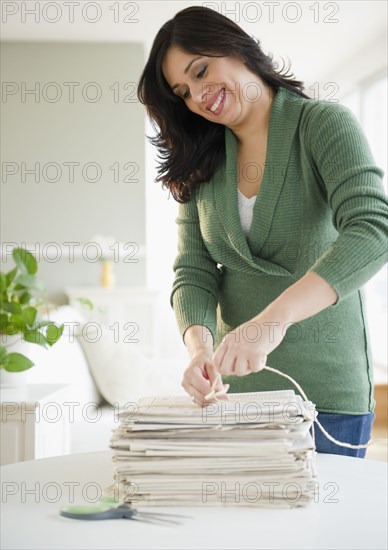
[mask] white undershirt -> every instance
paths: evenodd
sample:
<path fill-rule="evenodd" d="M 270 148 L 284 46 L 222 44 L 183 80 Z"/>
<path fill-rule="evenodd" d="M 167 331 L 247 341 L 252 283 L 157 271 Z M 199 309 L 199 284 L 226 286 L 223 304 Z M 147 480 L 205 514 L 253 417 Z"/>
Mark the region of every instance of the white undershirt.
<path fill-rule="evenodd" d="M 249 198 L 244 195 L 238 187 L 238 202 L 239 212 L 241 224 L 245 237 L 247 237 L 252 222 L 253 210 L 254 204 L 257 197 L 257 194 Z"/>

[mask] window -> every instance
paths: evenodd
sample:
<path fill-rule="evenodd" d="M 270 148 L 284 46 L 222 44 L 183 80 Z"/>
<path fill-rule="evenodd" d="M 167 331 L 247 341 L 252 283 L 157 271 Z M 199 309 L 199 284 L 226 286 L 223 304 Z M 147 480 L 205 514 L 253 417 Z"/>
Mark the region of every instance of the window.
<path fill-rule="evenodd" d="M 341 99 L 340 103 L 349 108 L 355 115 L 359 121 L 369 142 L 376 164 L 384 170 L 384 185 L 385 191 L 388 195 L 387 184 L 387 76 L 380 74 L 366 82 L 362 83 L 351 93 Z M 367 319 L 369 328 L 375 371 L 375 383 L 386 383 L 388 369 L 387 360 L 387 337 L 388 329 L 387 324 L 388 310 L 387 303 L 388 299 L 387 292 L 388 281 L 386 265 L 373 278 L 368 281 L 364 287 L 366 297 Z"/>

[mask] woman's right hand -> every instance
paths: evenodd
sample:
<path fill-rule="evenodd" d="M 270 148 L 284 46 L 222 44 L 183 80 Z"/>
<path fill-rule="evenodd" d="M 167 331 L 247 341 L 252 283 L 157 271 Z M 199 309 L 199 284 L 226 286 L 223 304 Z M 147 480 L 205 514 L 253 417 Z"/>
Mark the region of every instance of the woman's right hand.
<path fill-rule="evenodd" d="M 217 368 L 213 362 L 213 352 L 209 350 L 201 350 L 192 357 L 188 366 L 184 372 L 183 379 L 181 385 L 190 396 L 194 397 L 195 403 L 203 407 L 214 401 L 214 399 L 205 400 L 205 396 L 211 392 L 213 383 L 217 378 L 217 383 L 215 386 L 215 392 L 225 390 L 226 392 L 230 385 L 224 385 L 220 374 Z M 217 399 L 228 401 L 228 396 L 225 394 L 217 397 Z"/>

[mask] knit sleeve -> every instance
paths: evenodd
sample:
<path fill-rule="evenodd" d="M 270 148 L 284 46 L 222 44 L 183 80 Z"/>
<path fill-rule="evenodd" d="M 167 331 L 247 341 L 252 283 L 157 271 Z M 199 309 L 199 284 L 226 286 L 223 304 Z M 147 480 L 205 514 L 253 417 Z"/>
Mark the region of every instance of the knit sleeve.
<path fill-rule="evenodd" d="M 339 235 L 310 268 L 308 272 L 312 271 L 320 275 L 334 288 L 338 295 L 337 301 L 331 307 L 335 307 L 345 298 L 365 284 L 369 279 L 381 269 L 387 260 L 388 212 L 388 202 L 382 182 L 384 171 L 376 165 L 365 135 L 354 114 L 346 106 L 331 103 L 315 111 L 309 127 L 308 146 L 331 211 L 333 224 Z"/>
<path fill-rule="evenodd" d="M 193 195 L 187 203 L 179 203 L 179 213 L 175 221 L 178 226 L 178 253 L 173 264 L 173 269 L 175 276 L 170 297 L 170 304 L 175 313 L 180 334 L 183 340 L 186 329 L 193 325 L 199 325 L 206 326 L 212 334 L 214 345 L 217 321 L 218 289 L 221 273 L 205 246 L 200 230 L 199 219 L 195 198 Z"/>

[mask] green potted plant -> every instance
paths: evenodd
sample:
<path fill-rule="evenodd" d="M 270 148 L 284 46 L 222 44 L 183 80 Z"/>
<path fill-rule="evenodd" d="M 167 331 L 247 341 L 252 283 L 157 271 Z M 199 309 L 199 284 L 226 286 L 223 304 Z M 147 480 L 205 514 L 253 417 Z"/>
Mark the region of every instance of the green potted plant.
<path fill-rule="evenodd" d="M 0 369 L 12 373 L 23 372 L 35 365 L 28 357 L 19 351 L 27 351 L 26 343 L 39 345 L 48 348 L 54 345 L 61 337 L 65 326 L 63 325 L 58 326 L 53 322 L 42 317 L 40 306 L 47 304 L 45 284 L 36 276 L 37 264 L 35 257 L 29 252 L 22 248 L 14 248 L 12 254 L 16 267 L 7 273 L 0 272 Z"/>

